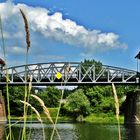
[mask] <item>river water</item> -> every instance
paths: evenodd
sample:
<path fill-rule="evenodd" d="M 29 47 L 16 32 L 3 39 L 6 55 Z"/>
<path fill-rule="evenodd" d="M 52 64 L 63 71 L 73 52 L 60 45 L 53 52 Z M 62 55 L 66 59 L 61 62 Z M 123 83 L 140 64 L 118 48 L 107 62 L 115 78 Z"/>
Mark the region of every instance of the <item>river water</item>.
<path fill-rule="evenodd" d="M 118 140 L 118 134 L 117 125 L 103 125 L 97 124 L 79 123 L 60 123 L 56 126 L 58 131 L 61 138 L 61 140 Z M 140 126 L 130 126 L 124 127 L 122 124 L 121 126 L 121 130 L 122 140 L 140 140 Z M 38 123 L 34 123 L 32 124 L 27 124 L 27 133 L 30 133 L 30 140 L 43 140 L 43 136 L 42 125 Z M 20 140 L 21 138 L 19 137 L 21 133 L 23 126 L 23 124 L 16 124 L 12 129 L 13 135 L 15 140 Z M 45 134 L 45 139 L 48 140 L 50 139 L 50 136 L 52 132 L 53 126 L 49 124 L 44 124 Z M 0 129 L 0 134 L 2 134 L 4 129 L 2 126 Z M 54 140 L 59 140 L 57 135 L 55 133 Z M 4 138 L 2 139 L 4 140 Z"/>

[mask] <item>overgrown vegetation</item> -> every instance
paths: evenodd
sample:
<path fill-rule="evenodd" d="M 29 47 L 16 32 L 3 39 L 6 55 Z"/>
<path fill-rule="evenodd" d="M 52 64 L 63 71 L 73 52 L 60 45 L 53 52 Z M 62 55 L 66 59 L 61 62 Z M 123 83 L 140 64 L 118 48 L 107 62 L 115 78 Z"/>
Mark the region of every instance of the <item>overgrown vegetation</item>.
<path fill-rule="evenodd" d="M 115 111 L 114 100 L 111 86 L 78 86 L 77 88 L 73 90 L 69 90 L 65 89 L 64 92 L 64 97 L 61 110 L 61 116 L 67 116 L 71 117 L 75 119 L 79 116 L 81 115 L 85 117 L 91 114 L 98 114 L 96 115 L 103 114 L 108 114 L 106 115 L 111 116 L 115 115 Z M 40 89 L 36 94 L 35 92 L 35 88 L 32 88 L 31 93 L 31 94 L 35 94 L 42 99 L 47 107 L 52 108 L 57 108 L 60 102 L 61 90 L 56 88 L 56 87 L 51 86 L 44 89 Z M 11 110 L 11 114 L 15 116 L 22 116 L 23 114 L 23 105 L 18 101 L 24 99 L 24 87 L 20 86 L 21 87 L 9 87 L 9 95 Z M 125 98 L 125 94 L 129 91 L 134 89 L 134 87 L 132 86 L 116 86 L 117 93 L 119 100 L 120 110 L 120 114 L 123 114 L 123 106 Z M 31 103 L 35 108 L 41 112 L 43 112 L 42 108 L 38 102 L 35 102 L 33 98 L 30 98 L 30 105 Z M 85 64 L 86 63 L 100 64 L 100 68 L 101 66 L 101 62 L 97 62 L 94 60 L 89 61 L 85 60 Z"/>
<path fill-rule="evenodd" d="M 19 103 L 21 102 L 19 101 L 24 99 L 24 88 L 26 87 L 22 86 L 14 87 L 10 86 L 9 88 L 9 92 L 10 106 L 12 107 L 11 110 L 11 115 L 22 116 L 23 114 L 23 104 Z M 37 96 L 41 98 L 44 102 L 46 106 L 51 108 L 56 107 L 58 107 L 59 103 L 59 102 L 61 91 L 55 87 L 49 87 L 47 88 L 43 90 L 43 89 L 37 93 L 35 93 L 35 88 L 32 88 L 31 93 L 32 94 L 37 94 Z M 43 111 L 41 106 L 40 106 L 39 102 L 35 102 L 34 98 L 30 97 L 30 104 L 31 104 L 38 110 Z M 27 111 L 30 112 L 30 109 Z"/>
<path fill-rule="evenodd" d="M 87 97 L 84 93 L 82 89 L 77 89 L 77 90 L 68 96 L 66 100 L 67 100 L 66 103 L 65 105 L 64 103 L 63 109 L 67 111 L 65 112 L 68 112 L 68 114 L 76 118 L 80 115 L 87 116 L 90 112 L 90 103 Z"/>

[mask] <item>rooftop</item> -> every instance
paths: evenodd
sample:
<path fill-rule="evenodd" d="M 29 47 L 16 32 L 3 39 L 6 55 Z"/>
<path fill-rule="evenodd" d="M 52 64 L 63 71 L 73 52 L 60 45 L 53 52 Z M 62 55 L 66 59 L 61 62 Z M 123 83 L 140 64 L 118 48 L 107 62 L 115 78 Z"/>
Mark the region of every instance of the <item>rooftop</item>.
<path fill-rule="evenodd" d="M 0 65 L 5 65 L 5 61 L 4 60 L 0 58 Z"/>

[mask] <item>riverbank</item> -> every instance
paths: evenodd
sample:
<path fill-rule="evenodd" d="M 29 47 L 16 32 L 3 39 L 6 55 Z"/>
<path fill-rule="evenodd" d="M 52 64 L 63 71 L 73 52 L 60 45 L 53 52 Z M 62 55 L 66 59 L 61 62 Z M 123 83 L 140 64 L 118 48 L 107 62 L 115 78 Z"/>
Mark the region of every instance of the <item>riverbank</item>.
<path fill-rule="evenodd" d="M 84 120 L 80 122 L 82 122 L 97 124 L 117 124 L 116 118 L 115 116 L 109 117 L 107 117 L 97 116 L 93 114 L 89 116 L 88 116 L 82 119 Z M 59 123 L 72 122 L 78 122 L 80 121 L 77 121 L 74 119 L 70 117 L 62 116 L 64 117 L 59 117 L 58 120 Z M 13 116 L 11 118 L 11 122 L 23 122 L 23 117 L 19 117 Z M 35 116 L 28 116 L 27 118 L 27 122 L 31 122 L 31 121 L 35 122 L 39 122 L 38 121 Z M 41 117 L 43 121 L 43 122 L 48 123 L 50 123 L 48 119 L 45 117 Z M 120 124 L 124 124 L 124 118 L 122 115 L 120 118 Z M 56 118 L 51 118 L 55 121 Z"/>
<path fill-rule="evenodd" d="M 71 117 L 59 115 L 58 122 L 74 122 L 74 119 Z M 55 122 L 57 114 L 58 108 L 48 108 L 50 115 L 53 121 Z M 11 116 L 11 121 L 14 122 L 19 121 L 17 122 L 22 122 L 24 120 L 22 116 L 17 117 L 19 116 Z M 28 115 L 27 118 L 27 122 L 32 121 L 36 122 L 37 120 L 38 122 L 36 115 L 37 114 L 31 114 L 33 115 Z M 44 113 L 42 112 L 40 115 L 43 122 L 47 123 L 51 123 L 50 122 Z"/>
<path fill-rule="evenodd" d="M 82 119 L 84 120 L 80 122 L 84 122 L 98 124 L 117 124 L 117 121 L 115 116 L 112 116 L 108 117 L 110 116 L 106 117 L 108 116 L 105 117 L 93 114 L 89 116 L 88 116 Z M 64 116 L 58 118 L 58 122 L 76 122 L 76 120 L 70 117 Z M 23 117 L 21 117 L 11 116 L 11 121 L 15 122 L 16 121 L 23 121 Z M 37 117 L 33 115 L 32 116 L 28 116 L 27 119 L 27 121 L 39 121 L 35 118 Z M 41 117 L 43 121 L 43 122 L 50 123 L 48 119 L 47 118 L 43 116 L 44 117 Z M 120 116 L 120 124 L 123 124 L 124 122 L 124 117 L 122 116 Z M 55 117 L 51 118 L 55 121 L 56 118 Z"/>
<path fill-rule="evenodd" d="M 117 124 L 117 120 L 115 115 L 103 114 L 91 114 L 83 119 L 85 119 L 85 122 L 92 123 L 108 124 Z M 120 116 L 120 124 L 124 124 L 124 116 Z"/>
<path fill-rule="evenodd" d="M 82 121 L 78 121 L 75 119 L 71 117 L 65 116 L 61 116 L 58 118 L 58 122 L 60 123 L 63 122 L 61 123 L 68 122 L 84 122 L 98 124 L 117 124 L 116 116 L 114 115 L 109 116 L 108 114 L 90 114 L 89 116 L 85 117 L 82 118 Z M 15 122 L 17 121 L 21 122 L 20 121 L 22 122 L 23 121 L 23 117 L 11 116 L 11 121 Z M 38 121 L 35 114 L 31 115 L 28 115 L 27 117 L 27 121 Z M 43 122 L 47 123 L 51 123 L 50 122 L 44 114 L 41 114 L 41 120 L 42 118 Z M 122 116 L 120 116 L 120 124 L 124 124 L 124 117 Z M 52 118 L 55 123 L 55 121 L 56 117 L 53 116 Z"/>

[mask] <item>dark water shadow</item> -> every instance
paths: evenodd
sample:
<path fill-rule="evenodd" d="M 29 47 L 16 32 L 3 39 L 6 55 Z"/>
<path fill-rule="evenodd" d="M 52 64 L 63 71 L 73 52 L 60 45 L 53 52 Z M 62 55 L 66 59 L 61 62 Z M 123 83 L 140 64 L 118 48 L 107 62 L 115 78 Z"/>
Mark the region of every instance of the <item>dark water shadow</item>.
<path fill-rule="evenodd" d="M 125 125 L 126 133 L 126 139 L 124 140 L 140 140 L 140 125 Z"/>

